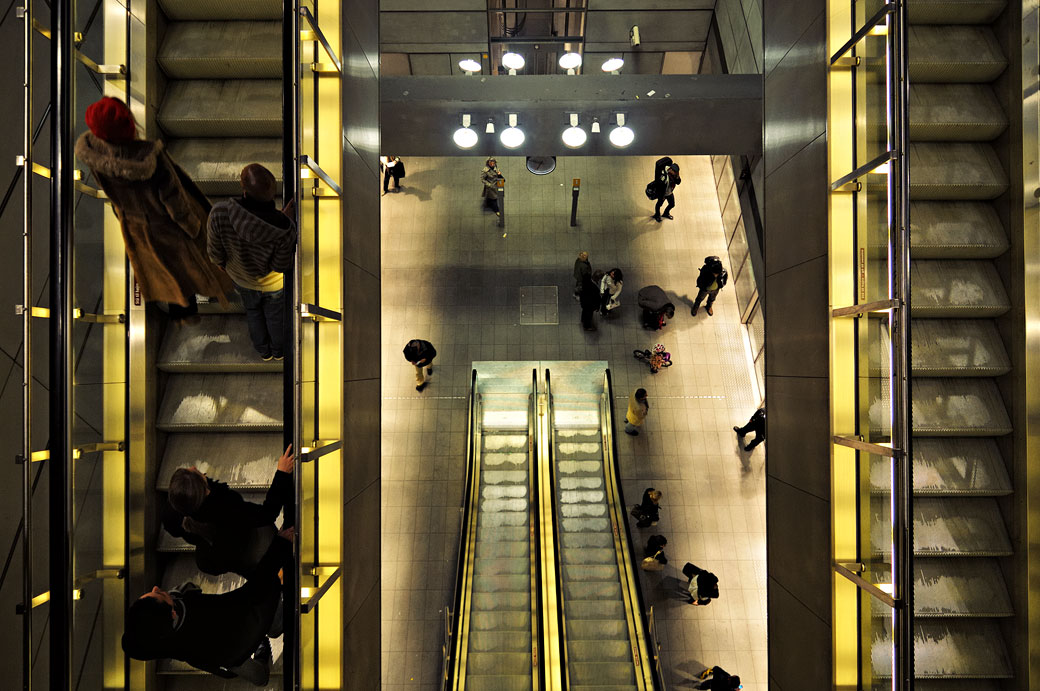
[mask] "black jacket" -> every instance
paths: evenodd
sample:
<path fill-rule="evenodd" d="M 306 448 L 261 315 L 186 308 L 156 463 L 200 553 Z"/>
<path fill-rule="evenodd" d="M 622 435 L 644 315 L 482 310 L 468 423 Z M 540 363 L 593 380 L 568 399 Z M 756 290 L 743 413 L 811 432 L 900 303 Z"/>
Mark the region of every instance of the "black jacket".
<path fill-rule="evenodd" d="M 644 490 L 644 492 L 639 509 L 643 516 L 653 521 L 659 520 L 659 516 L 660 506 L 650 498 L 650 489 Z"/>
<path fill-rule="evenodd" d="M 437 353 L 433 345 L 427 341 L 418 339 L 414 339 L 407 344 L 403 350 L 404 357 L 411 363 L 416 363 L 423 366 L 427 365 L 435 358 Z"/>
<path fill-rule="evenodd" d="M 673 162 L 670 157 L 664 157 L 657 160 L 655 164 L 655 180 L 657 183 L 657 198 L 664 198 L 673 193 L 674 187 L 681 184 L 681 178 L 677 173 L 674 177 L 670 177 L 668 173 L 668 168 Z"/>
<path fill-rule="evenodd" d="M 711 679 L 701 683 L 700 689 L 710 689 L 714 691 L 733 691 L 737 686 L 739 682 L 736 682 L 736 678 L 732 676 L 720 667 L 716 666 L 711 669 L 712 675 Z"/>
<path fill-rule="evenodd" d="M 582 282 L 579 297 L 580 304 L 583 310 L 593 310 L 600 308 L 600 294 L 598 286 L 590 276 L 584 276 Z"/>
<path fill-rule="evenodd" d="M 764 436 L 766 429 L 766 414 L 764 409 L 758 409 L 751 417 L 749 422 L 752 426 L 752 428 L 756 435 Z"/>
<path fill-rule="evenodd" d="M 248 502 L 237 492 L 224 483 L 208 478 L 210 493 L 191 518 L 205 525 L 212 532 L 207 535 L 190 532 L 182 526 L 185 516 L 172 507 L 167 500 L 162 509 L 162 523 L 167 532 L 196 546 L 196 559 L 201 570 L 214 574 L 230 572 L 249 575 L 255 567 L 274 534 L 273 524 L 282 508 L 292 497 L 294 487 L 291 474 L 277 470 L 262 504 Z M 265 540 L 262 545 L 257 540 Z"/>
<path fill-rule="evenodd" d="M 719 289 L 723 288 L 726 284 L 728 280 L 728 272 L 723 268 L 717 278 L 709 265 L 705 264 L 701 268 L 697 279 L 696 284 L 699 289 L 707 290 L 712 283 L 717 281 Z"/>
<path fill-rule="evenodd" d="M 281 586 L 277 574 L 291 553 L 291 544 L 278 537 L 260 562 L 253 575 L 243 586 L 224 594 L 205 594 L 194 588 L 182 594 L 170 592 L 178 603 L 177 610 L 182 616 L 180 626 L 160 640 L 147 642 L 123 636 L 122 647 L 131 658 L 142 660 L 171 658 L 183 661 L 198 669 L 226 678 L 237 676 L 228 669 L 240 665 L 251 656 L 271 627 L 281 595 Z"/>

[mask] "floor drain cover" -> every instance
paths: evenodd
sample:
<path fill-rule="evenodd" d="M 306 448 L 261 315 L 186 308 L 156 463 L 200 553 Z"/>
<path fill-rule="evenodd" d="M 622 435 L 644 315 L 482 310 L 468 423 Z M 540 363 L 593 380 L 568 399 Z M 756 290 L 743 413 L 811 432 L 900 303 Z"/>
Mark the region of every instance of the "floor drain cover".
<path fill-rule="evenodd" d="M 520 325 L 557 325 L 559 321 L 558 286 L 523 286 L 520 290 Z"/>

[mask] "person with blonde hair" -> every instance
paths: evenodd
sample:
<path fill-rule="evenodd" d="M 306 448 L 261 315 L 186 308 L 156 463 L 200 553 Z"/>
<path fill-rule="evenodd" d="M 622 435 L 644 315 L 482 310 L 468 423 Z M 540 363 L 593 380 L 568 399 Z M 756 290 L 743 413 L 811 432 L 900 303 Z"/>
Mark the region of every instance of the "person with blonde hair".
<path fill-rule="evenodd" d="M 659 520 L 659 514 L 660 508 L 659 503 L 662 496 L 662 493 L 651 486 L 644 491 L 641 503 L 632 510 L 631 515 L 637 519 L 637 527 L 643 528 L 656 525 Z"/>

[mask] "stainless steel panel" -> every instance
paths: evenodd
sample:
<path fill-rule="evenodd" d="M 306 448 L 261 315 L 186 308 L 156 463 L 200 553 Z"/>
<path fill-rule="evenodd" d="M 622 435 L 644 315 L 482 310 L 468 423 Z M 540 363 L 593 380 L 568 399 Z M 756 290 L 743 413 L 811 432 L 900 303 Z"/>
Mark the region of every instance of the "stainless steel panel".
<path fill-rule="evenodd" d="M 765 301 L 768 351 L 766 365 L 767 376 L 800 376 L 825 378 L 829 376 L 829 343 L 827 326 L 829 318 L 827 260 L 823 257 L 807 261 L 790 269 L 767 276 L 763 293 L 769 297 Z"/>
<path fill-rule="evenodd" d="M 764 240 L 764 250 L 767 272 L 774 273 L 826 254 L 828 247 L 828 239 L 826 231 L 828 210 L 826 165 L 827 145 L 825 137 L 820 137 L 797 153 L 765 181 L 764 195 L 768 218 Z M 756 187 L 756 194 L 763 195 L 762 189 Z"/>
<path fill-rule="evenodd" d="M 769 530 L 767 536 L 767 548 L 769 559 L 770 584 L 778 582 L 800 603 L 798 609 L 804 608 L 822 621 L 829 621 L 831 614 L 831 584 L 833 576 L 829 569 L 809 569 L 807 565 L 830 563 L 831 548 L 830 503 L 777 479 L 769 477 L 767 481 L 767 523 L 782 528 Z M 773 610 L 772 588 L 770 588 L 770 622 L 780 613 Z M 826 484 L 830 483 L 829 466 L 820 468 L 820 473 L 826 477 Z M 828 456 L 818 457 L 821 464 L 828 461 Z M 771 627 L 770 638 L 774 637 L 776 630 Z M 815 649 L 822 654 L 823 647 Z"/>
<path fill-rule="evenodd" d="M 767 433 L 767 475 L 822 501 L 829 501 L 831 491 L 829 467 L 827 461 L 830 452 L 828 408 L 829 382 L 824 378 L 796 377 L 768 377 L 766 381 Z M 734 420 L 734 424 L 742 424 L 747 420 Z M 733 432 L 732 441 L 736 444 L 736 436 Z M 747 410 L 748 417 L 755 411 Z"/>

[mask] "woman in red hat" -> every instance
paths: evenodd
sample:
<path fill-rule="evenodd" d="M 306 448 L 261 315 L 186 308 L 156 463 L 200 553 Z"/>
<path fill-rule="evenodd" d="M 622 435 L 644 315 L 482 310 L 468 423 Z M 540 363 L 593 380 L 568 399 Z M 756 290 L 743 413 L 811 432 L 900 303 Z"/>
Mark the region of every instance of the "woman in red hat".
<path fill-rule="evenodd" d="M 77 140 L 75 152 L 80 161 L 89 167 L 97 182 L 111 201 L 121 226 L 127 252 L 136 280 L 145 299 L 169 303 L 171 317 L 184 320 L 197 312 L 195 295 L 216 296 L 223 302 L 233 286 L 225 273 L 206 257 L 206 222 L 210 208 L 208 200 L 188 176 L 170 157 L 161 141 L 136 139 L 136 124 L 130 109 L 119 99 L 105 97 L 88 107 L 85 120 L 89 130 Z"/>

